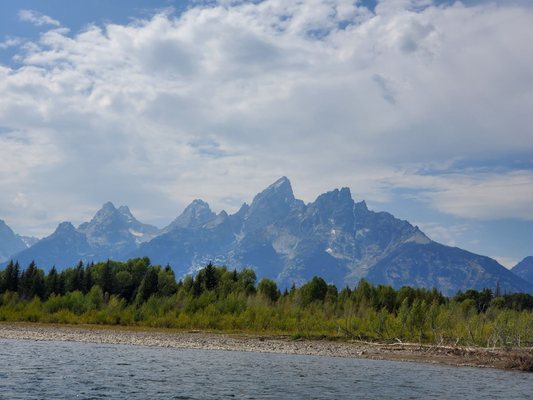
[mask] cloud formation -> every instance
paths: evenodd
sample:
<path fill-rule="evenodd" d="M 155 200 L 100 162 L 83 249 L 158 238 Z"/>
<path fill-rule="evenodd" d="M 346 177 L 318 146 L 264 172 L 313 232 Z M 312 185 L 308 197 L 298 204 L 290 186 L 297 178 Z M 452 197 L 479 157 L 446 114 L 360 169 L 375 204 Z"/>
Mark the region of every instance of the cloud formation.
<path fill-rule="evenodd" d="M 45 26 L 49 25 L 58 27 L 61 25 L 60 22 L 48 16 L 33 10 L 24 9 L 19 11 L 18 16 L 21 21 L 28 22 L 38 27 Z"/>
<path fill-rule="evenodd" d="M 21 45 L 17 59 L 21 66 L 0 66 L 0 158 L 0 185 L 4 193 L 0 205 L 4 218 L 26 233 L 42 234 L 58 221 L 86 216 L 107 199 L 133 206 L 140 218 L 161 224 L 170 221 L 192 198 L 204 198 L 216 209 L 233 210 L 279 176 L 289 175 L 298 196 L 310 201 L 319 193 L 338 186 L 350 186 L 356 198 L 386 203 L 395 189 L 409 187 L 418 191 L 420 200 L 439 210 L 454 215 L 479 218 L 510 217 L 531 219 L 533 205 L 499 191 L 511 189 L 525 198 L 533 199 L 531 170 L 480 173 L 466 169 L 460 173 L 436 176 L 421 173 L 428 164 L 453 165 L 455 159 L 482 161 L 494 156 L 531 158 L 533 151 L 533 46 L 533 9 L 523 6 L 480 5 L 468 8 L 460 3 L 436 6 L 431 1 L 382 0 L 373 11 L 347 0 L 280 1 L 270 0 L 259 2 L 197 2 L 179 16 L 166 12 L 126 25 L 92 25 L 72 35 L 57 20 L 32 12 L 21 11 L 21 19 L 54 27 L 42 34 L 38 42 Z"/>
<path fill-rule="evenodd" d="M 511 218 L 533 221 L 533 206 L 531 202 L 533 195 L 533 170 L 515 170 L 504 172 L 488 172 L 471 169 L 456 173 L 446 172 L 436 175 L 409 173 L 401 173 L 388 178 L 389 190 L 400 189 L 411 189 L 411 196 L 427 203 L 441 212 L 460 217 L 481 220 L 489 220 Z"/>

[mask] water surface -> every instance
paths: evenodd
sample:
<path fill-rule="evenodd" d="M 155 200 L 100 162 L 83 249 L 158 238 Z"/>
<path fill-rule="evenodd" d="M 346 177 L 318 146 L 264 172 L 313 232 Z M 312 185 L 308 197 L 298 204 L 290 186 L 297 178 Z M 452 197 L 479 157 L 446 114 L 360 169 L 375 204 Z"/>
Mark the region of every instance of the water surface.
<path fill-rule="evenodd" d="M 438 365 L 311 356 L 175 349 L 151 347 L 64 342 L 43 342 L 0 339 L 0 398 L 5 399 L 223 399 L 231 398 L 244 399 L 420 399 L 424 398 L 513 399 L 533 398 L 533 374 L 462 367 L 450 367 Z"/>

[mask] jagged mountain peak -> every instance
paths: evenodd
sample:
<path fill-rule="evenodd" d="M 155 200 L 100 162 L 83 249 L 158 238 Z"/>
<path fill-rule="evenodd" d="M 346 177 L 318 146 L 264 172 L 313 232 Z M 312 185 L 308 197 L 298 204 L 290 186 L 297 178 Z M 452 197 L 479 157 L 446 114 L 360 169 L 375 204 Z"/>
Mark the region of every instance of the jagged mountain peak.
<path fill-rule="evenodd" d="M 245 217 L 250 207 L 247 203 L 243 203 L 239 210 L 238 210 L 236 214 L 233 214 L 238 217 L 243 218 Z"/>
<path fill-rule="evenodd" d="M 124 224 L 133 223 L 139 223 L 132 213 L 128 206 L 122 205 L 116 209 L 115 205 L 109 201 L 104 203 L 101 208 L 97 211 L 89 223 L 84 223 L 79 226 L 78 229 L 85 230 L 89 227 L 97 225 L 116 223 L 119 221 Z"/>
<path fill-rule="evenodd" d="M 105 211 L 110 212 L 116 211 L 116 207 L 115 206 L 111 201 L 108 201 L 102 205 L 101 210 L 101 211 Z"/>
<path fill-rule="evenodd" d="M 286 177 L 282 177 L 255 196 L 249 208 L 249 213 L 254 211 L 263 207 L 268 207 L 291 206 L 295 201 L 295 199 L 290 181 Z"/>
<path fill-rule="evenodd" d="M 345 187 L 340 189 L 335 189 L 331 191 L 324 193 L 318 196 L 315 202 L 317 204 L 327 204 L 325 203 L 334 204 L 350 204 L 353 208 L 353 200 L 351 196 L 351 192 L 349 188 Z"/>
<path fill-rule="evenodd" d="M 267 189 L 279 189 L 285 187 L 291 187 L 291 185 L 290 180 L 285 176 L 283 176 L 277 180 L 268 187 Z"/>
<path fill-rule="evenodd" d="M 369 211 L 366 203 L 363 199 L 362 201 L 354 203 L 354 210 L 356 213 L 359 212 L 367 212 Z"/>
<path fill-rule="evenodd" d="M 334 225 L 348 229 L 354 225 L 354 202 L 351 196 L 351 191 L 347 188 L 333 190 L 322 194 L 318 196 L 315 202 L 309 204 L 306 211 L 306 216 L 308 223 L 325 225 L 330 226 Z"/>
<path fill-rule="evenodd" d="M 132 250 L 140 243 L 147 241 L 154 237 L 159 231 L 156 227 L 139 222 L 133 215 L 128 206 L 122 205 L 117 209 L 112 202 L 107 202 L 96 213 L 90 222 L 85 222 L 78 227 L 78 231 L 86 235 L 89 244 L 97 250 L 96 252 L 112 251 L 113 256 L 119 255 Z"/>
<path fill-rule="evenodd" d="M 284 176 L 270 185 L 260 193 L 254 197 L 251 207 L 260 202 L 266 199 L 274 198 L 282 199 L 288 202 L 294 201 L 294 196 L 291 183 L 290 183 L 289 179 Z"/>
<path fill-rule="evenodd" d="M 172 232 L 149 231 L 150 227 L 135 220 L 129 208 L 122 206 L 117 209 L 112 203 L 106 203 L 90 222 L 83 224 L 76 231 L 70 222 L 58 227 L 58 232 L 65 231 L 65 235 L 52 235 L 20 253 L 17 258 L 22 261 L 34 260 L 43 266 L 75 264 L 79 260 L 126 259 L 132 257 L 148 257 L 155 263 L 172 265 L 177 275 L 181 276 L 210 261 L 236 268 L 252 267 L 258 275 L 276 279 L 280 285 L 299 284 L 318 274 L 339 287 L 355 285 L 362 276 L 374 282 L 437 288 L 451 295 L 456 290 L 471 287 L 489 287 L 498 281 L 504 290 L 533 292 L 533 287 L 494 261 L 462 250 L 446 247 L 430 240 L 417 227 L 386 212 L 375 212 L 368 209 L 364 201 L 354 202 L 349 188 L 335 189 L 321 195 L 313 202 L 306 205 L 300 200 L 295 199 L 290 181 L 286 177 L 282 177 L 255 196 L 250 206 L 245 203 L 236 214 L 228 215 L 224 212 L 215 214 L 203 200 L 197 199 L 191 202 L 167 229 Z"/>
<path fill-rule="evenodd" d="M 74 226 L 71 222 L 67 221 L 63 222 L 61 222 L 57 227 L 53 235 L 60 234 L 68 234 L 77 232 L 76 228 Z"/>
<path fill-rule="evenodd" d="M 190 209 L 208 209 L 210 212 L 210 208 L 208 203 L 200 199 L 194 199 L 186 208 L 185 210 Z"/>
<path fill-rule="evenodd" d="M 246 212 L 245 218 L 246 222 L 245 227 L 246 231 L 254 231 L 262 228 L 289 215 L 289 214 L 296 206 L 303 206 L 303 202 L 295 199 L 290 181 L 286 177 L 282 177 L 255 196 L 251 204 Z"/>
<path fill-rule="evenodd" d="M 224 210 L 223 210 L 216 216 L 222 218 L 227 218 L 228 216 L 227 212 Z"/>
<path fill-rule="evenodd" d="M 213 211 L 212 211 L 207 203 L 200 199 L 193 200 L 175 220 L 162 231 L 167 232 L 180 228 L 189 228 L 198 227 L 206 223 L 217 216 Z"/>
<path fill-rule="evenodd" d="M 97 211 L 89 223 L 84 223 L 79 226 L 78 229 L 85 229 L 88 225 L 92 225 L 101 223 L 105 221 L 109 220 L 110 217 L 118 215 L 118 211 L 112 202 L 108 201 L 108 202 L 104 203 L 101 208 Z"/>
<path fill-rule="evenodd" d="M 117 210 L 122 214 L 129 217 L 133 217 L 133 213 L 132 215 L 131 211 L 128 206 L 122 205 Z"/>

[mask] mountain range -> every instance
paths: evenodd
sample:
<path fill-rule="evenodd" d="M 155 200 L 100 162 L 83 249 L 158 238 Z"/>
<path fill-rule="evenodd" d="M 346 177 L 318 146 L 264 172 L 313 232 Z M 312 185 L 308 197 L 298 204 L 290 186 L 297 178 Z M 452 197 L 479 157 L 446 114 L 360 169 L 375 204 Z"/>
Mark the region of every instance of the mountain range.
<path fill-rule="evenodd" d="M 2 220 L 0 220 L 0 263 L 6 261 L 13 255 L 31 246 L 39 240 L 33 237 L 22 236 L 15 234 L 11 228 Z"/>
<path fill-rule="evenodd" d="M 290 181 L 283 177 L 256 195 L 250 205 L 244 203 L 239 211 L 230 215 L 224 211 L 215 214 L 203 200 L 196 199 L 173 221 L 163 229 L 139 222 L 125 205 L 117 208 L 111 203 L 104 204 L 91 221 L 82 224 L 76 228 L 69 222 L 61 223 L 53 234 L 39 241 L 29 248 L 11 246 L 11 257 L 25 266 L 33 260 L 45 270 L 54 266 L 61 268 L 75 265 L 80 259 L 85 262 L 148 256 L 153 263 L 172 266 L 178 277 L 194 272 L 211 261 L 232 268 L 252 267 L 259 277 L 268 277 L 276 280 L 281 287 L 302 283 L 317 275 L 339 287 L 354 286 L 362 277 L 376 284 L 387 284 L 397 288 L 406 285 L 439 289 L 446 295 L 454 295 L 458 290 L 494 288 L 498 285 L 503 292 L 522 292 L 533 293 L 533 283 L 527 281 L 529 275 L 518 276 L 490 258 L 434 242 L 417 227 L 386 212 L 376 212 L 369 210 L 365 202 L 355 202 L 348 188 L 337 189 L 320 195 L 314 202 L 306 204 L 294 196 Z M 530 263 L 517 271 L 533 269 Z"/>

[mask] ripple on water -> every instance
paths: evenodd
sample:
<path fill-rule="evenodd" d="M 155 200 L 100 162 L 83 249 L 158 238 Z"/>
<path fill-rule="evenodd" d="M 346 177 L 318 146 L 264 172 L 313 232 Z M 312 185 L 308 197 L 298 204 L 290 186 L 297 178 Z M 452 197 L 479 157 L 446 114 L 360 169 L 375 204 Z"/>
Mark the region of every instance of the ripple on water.
<path fill-rule="evenodd" d="M 143 399 L 171 398 L 176 399 L 354 399 L 381 399 L 458 398 L 481 399 L 489 398 L 522 399 L 531 396 L 533 374 L 482 369 L 450 367 L 437 365 L 295 355 L 175 349 L 122 345 L 108 345 L 85 343 L 0 340 L 0 397 L 8 399 L 52 398 L 57 399 L 77 398 L 82 399 L 114 398 Z"/>

